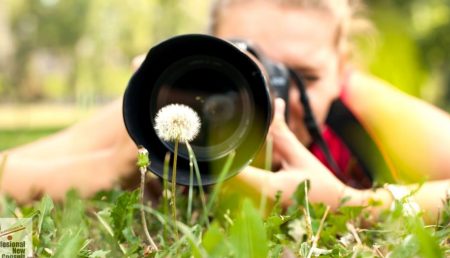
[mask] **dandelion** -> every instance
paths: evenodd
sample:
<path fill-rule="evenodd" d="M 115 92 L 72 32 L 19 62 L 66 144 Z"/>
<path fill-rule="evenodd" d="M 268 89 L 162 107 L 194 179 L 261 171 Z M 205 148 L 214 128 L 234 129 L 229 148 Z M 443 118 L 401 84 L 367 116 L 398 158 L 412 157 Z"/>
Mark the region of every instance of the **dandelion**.
<path fill-rule="evenodd" d="M 141 173 L 141 187 L 140 196 L 141 208 L 140 206 L 141 215 L 142 227 L 143 225 L 145 235 L 150 245 L 150 250 L 151 252 L 156 251 L 158 251 L 158 248 L 150 235 L 148 231 L 147 222 L 145 219 L 144 204 L 144 194 L 145 180 L 145 176 L 147 172 L 147 167 L 150 166 L 150 160 L 147 149 L 143 146 L 138 146 L 138 159 L 136 163 Z"/>
<path fill-rule="evenodd" d="M 191 108 L 185 105 L 179 104 L 170 104 L 160 109 L 156 115 L 155 120 L 155 128 L 156 132 L 160 139 L 171 142 L 179 141 L 182 142 L 191 142 L 198 135 L 200 128 L 200 119 L 197 113 Z"/>
<path fill-rule="evenodd" d="M 172 171 L 172 190 L 173 198 L 171 198 L 172 213 L 173 221 L 176 222 L 176 169 L 177 163 L 178 145 L 180 141 L 187 144 L 194 139 L 198 135 L 201 125 L 199 116 L 193 109 L 185 105 L 179 104 L 171 104 L 160 109 L 156 115 L 155 120 L 155 130 L 160 139 L 167 141 L 174 142 L 174 155 Z M 175 230 L 175 236 L 178 240 L 178 232 L 176 227 Z M 192 184 L 190 187 L 190 191 L 192 191 Z"/>
<path fill-rule="evenodd" d="M 141 220 L 148 243 L 149 242 L 150 246 L 150 250 L 151 252 L 156 251 L 158 251 L 158 248 L 154 242 L 148 230 L 147 221 L 146 223 L 144 208 L 144 194 L 145 180 L 145 176 L 147 171 L 147 167 L 150 165 L 150 161 L 149 154 L 146 148 L 142 146 L 138 146 L 138 156 L 137 165 L 141 173 L 140 197 L 140 202 L 141 206 L 140 208 Z"/>

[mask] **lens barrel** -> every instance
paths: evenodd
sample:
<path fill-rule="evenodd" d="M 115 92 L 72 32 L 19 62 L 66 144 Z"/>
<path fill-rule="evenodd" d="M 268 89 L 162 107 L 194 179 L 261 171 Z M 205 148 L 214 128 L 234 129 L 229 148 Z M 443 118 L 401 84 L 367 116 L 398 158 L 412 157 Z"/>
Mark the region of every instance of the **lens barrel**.
<path fill-rule="evenodd" d="M 123 100 L 123 116 L 128 133 L 136 144 L 144 146 L 149 152 L 151 163 L 149 169 L 158 176 L 163 177 L 164 156 L 169 151 L 173 160 L 174 143 L 164 141 L 158 137 L 154 128 L 154 120 L 157 112 L 164 106 L 177 103 L 189 106 L 199 114 L 201 125 L 199 134 L 191 143 L 198 162 L 202 186 L 216 183 L 229 154 L 234 151 L 236 156 L 225 178 L 233 176 L 251 162 L 253 158 L 264 143 L 272 117 L 272 103 L 266 73 L 250 54 L 227 41 L 211 36 L 199 34 L 190 34 L 171 38 L 151 48 L 145 60 L 129 81 Z M 181 142 L 179 146 L 176 183 L 184 185 L 189 185 L 190 170 L 188 150 Z M 194 185 L 200 184 L 194 176 Z M 169 167 L 169 180 L 173 168 Z"/>

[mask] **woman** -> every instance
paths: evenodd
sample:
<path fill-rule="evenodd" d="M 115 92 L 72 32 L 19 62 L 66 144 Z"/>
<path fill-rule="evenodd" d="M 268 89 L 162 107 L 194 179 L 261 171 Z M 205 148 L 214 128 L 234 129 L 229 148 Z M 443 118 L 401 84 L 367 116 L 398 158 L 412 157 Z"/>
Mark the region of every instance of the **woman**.
<path fill-rule="evenodd" d="M 329 1 L 288 0 L 284 1 L 219 1 L 220 8 L 215 9 L 213 32 L 221 38 L 245 38 L 257 44 L 269 58 L 281 62 L 302 73 L 307 81 L 307 91 L 315 117 L 324 130 L 326 116 L 333 100 L 339 97 L 374 139 L 397 180 L 414 181 L 428 180 L 414 196 L 418 204 L 433 218 L 441 207 L 450 186 L 450 163 L 446 156 L 447 151 L 445 146 L 450 146 L 450 120 L 448 115 L 427 104 L 398 92 L 382 81 L 367 76 L 355 71 L 348 74 L 349 66 L 346 61 L 348 55 L 347 40 L 353 10 L 350 1 Z M 382 201 L 383 207 L 374 208 L 374 213 L 383 208 L 390 207 L 393 197 L 399 198 L 403 189 L 394 188 L 373 190 L 361 190 L 350 187 L 339 180 L 304 147 L 311 145 L 311 138 L 303 122 L 304 113 L 298 97 L 299 93 L 296 87 L 291 87 L 289 104 L 290 112 L 289 125 L 284 122 L 284 102 L 277 99 L 275 116 L 270 133 L 273 139 L 275 155 L 280 159 L 281 169 L 276 173 L 267 173 L 259 169 L 250 167 L 233 179 L 229 184 L 243 184 L 245 188 L 252 188 L 272 199 L 277 191 L 283 191 L 282 200 L 284 204 L 289 204 L 291 196 L 299 182 L 309 178 L 311 182 L 310 199 L 315 202 L 323 202 L 334 208 L 338 206 L 341 198 L 345 196 L 350 197 L 349 205 L 367 205 L 372 198 Z M 407 171 L 409 176 L 399 176 L 397 171 Z M 439 144 L 433 141 L 436 134 L 440 136 Z M 410 190 L 417 188 L 417 185 L 409 185 Z M 422 150 L 426 150 L 426 158 L 422 157 Z"/>
<path fill-rule="evenodd" d="M 220 0 L 214 3 L 211 31 L 214 35 L 224 38 L 243 38 L 256 44 L 269 58 L 283 63 L 301 73 L 307 82 L 307 91 L 313 112 L 323 132 L 327 130 L 325 123 L 332 102 L 339 98 L 356 117 L 376 143 L 392 171 L 410 170 L 413 175 L 409 181 L 429 179 L 414 196 L 420 207 L 428 212 L 433 219 L 446 196 L 450 181 L 450 161 L 446 158 L 447 148 L 450 144 L 450 119 L 448 115 L 427 104 L 398 92 L 383 82 L 367 76 L 355 70 L 348 72 L 350 67 L 347 63 L 349 26 L 352 21 L 354 1 L 333 0 Z M 32 196 L 32 189 L 36 192 L 46 192 L 57 198 L 62 198 L 67 189 L 75 187 L 84 195 L 89 195 L 101 189 L 111 187 L 119 178 L 133 173 L 135 164 L 136 148 L 126 133 L 121 116 L 121 102 L 116 102 L 90 119 L 47 139 L 9 151 L 1 189 L 21 201 L 28 201 Z M 306 179 L 311 180 L 310 199 L 315 202 L 323 202 L 335 209 L 343 196 L 351 196 L 349 204 L 366 205 L 370 199 L 377 199 L 383 202 L 383 208 L 389 207 L 393 199 L 392 189 L 362 190 L 350 186 L 358 186 L 358 181 L 340 180 L 304 146 L 312 147 L 312 139 L 303 122 L 304 111 L 299 101 L 299 91 L 292 86 L 289 101 L 290 114 L 289 125 L 284 120 L 284 101 L 277 100 L 274 120 L 269 135 L 273 139 L 275 160 L 281 169 L 276 173 L 270 173 L 250 166 L 230 181 L 228 185 L 242 184 L 248 189 L 253 189 L 268 198 L 274 198 L 275 193 L 281 189 L 283 204 L 289 205 L 290 197 L 299 183 Z M 436 135 L 440 137 L 438 145 L 429 140 Z M 418 157 L 417 153 L 426 149 L 426 158 Z M 381 207 L 373 208 L 375 216 Z M 397 102 L 395 109 L 390 105 Z"/>

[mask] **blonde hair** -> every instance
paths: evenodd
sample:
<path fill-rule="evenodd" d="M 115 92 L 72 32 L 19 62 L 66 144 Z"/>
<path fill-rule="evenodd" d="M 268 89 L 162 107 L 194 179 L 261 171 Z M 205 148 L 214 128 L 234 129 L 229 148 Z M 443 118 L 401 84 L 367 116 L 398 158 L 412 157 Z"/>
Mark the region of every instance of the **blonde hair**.
<path fill-rule="evenodd" d="M 259 2 L 269 2 L 284 6 L 300 8 L 310 8 L 322 10 L 328 12 L 336 18 L 337 22 L 337 29 L 335 42 L 339 50 L 348 51 L 350 40 L 354 34 L 366 30 L 370 30 L 371 26 L 367 19 L 363 18 L 363 13 L 364 9 L 361 0 L 214 0 L 211 7 L 209 29 L 210 33 L 215 34 L 217 31 L 223 11 L 228 7 L 232 5 L 238 5 L 242 3 Z"/>

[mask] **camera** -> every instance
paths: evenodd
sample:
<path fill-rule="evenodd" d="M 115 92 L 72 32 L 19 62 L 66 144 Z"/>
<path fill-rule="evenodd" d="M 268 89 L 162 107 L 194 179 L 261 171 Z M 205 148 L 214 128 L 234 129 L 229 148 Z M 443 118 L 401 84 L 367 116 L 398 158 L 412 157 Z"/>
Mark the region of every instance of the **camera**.
<path fill-rule="evenodd" d="M 273 97 L 281 97 L 287 100 L 290 81 L 289 70 L 283 65 L 267 58 L 251 44 L 243 40 L 225 40 L 212 36 L 200 34 L 188 34 L 174 37 L 164 41 L 151 48 L 144 61 L 131 78 L 125 92 L 123 102 L 123 118 L 129 135 L 137 145 L 142 145 L 148 150 L 151 161 L 149 170 L 163 178 L 165 154 L 174 151 L 174 143 L 164 141 L 158 137 L 154 128 L 154 120 L 157 112 L 164 106 L 175 103 L 189 106 L 199 114 L 201 125 L 199 134 L 190 144 L 196 156 L 201 177 L 201 183 L 194 177 L 194 185 L 208 185 L 216 183 L 229 154 L 234 151 L 236 155 L 225 178 L 232 177 L 251 162 L 265 141 L 273 114 Z M 188 186 L 190 174 L 189 154 L 185 144 L 180 144 L 178 152 L 177 176 L 176 183 Z"/>

